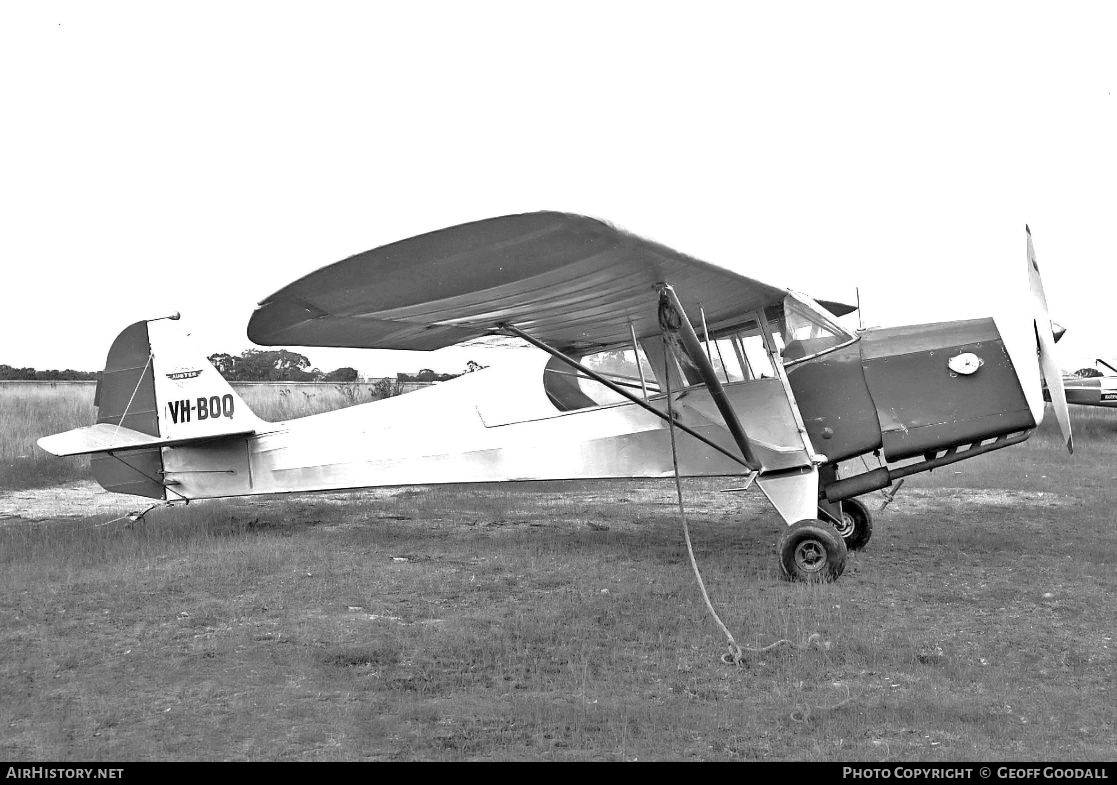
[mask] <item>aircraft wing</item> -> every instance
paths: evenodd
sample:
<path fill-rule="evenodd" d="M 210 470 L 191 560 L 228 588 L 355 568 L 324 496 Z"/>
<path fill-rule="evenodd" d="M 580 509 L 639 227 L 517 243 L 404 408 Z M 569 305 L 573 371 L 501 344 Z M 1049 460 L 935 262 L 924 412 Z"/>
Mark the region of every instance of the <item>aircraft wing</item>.
<path fill-rule="evenodd" d="M 250 318 L 248 337 L 257 344 L 424 350 L 438 349 L 490 334 L 495 325 L 506 321 L 561 350 L 613 345 L 631 340 L 630 324 L 640 338 L 659 334 L 656 283 L 671 283 L 691 318 L 696 320 L 702 308 L 710 331 L 744 322 L 748 312 L 779 304 L 787 291 L 711 265 L 589 217 L 555 212 L 539 212 L 488 219 L 439 230 L 361 253 L 307 275 L 264 300 Z M 839 316 L 854 309 L 834 303 L 827 303 Z"/>

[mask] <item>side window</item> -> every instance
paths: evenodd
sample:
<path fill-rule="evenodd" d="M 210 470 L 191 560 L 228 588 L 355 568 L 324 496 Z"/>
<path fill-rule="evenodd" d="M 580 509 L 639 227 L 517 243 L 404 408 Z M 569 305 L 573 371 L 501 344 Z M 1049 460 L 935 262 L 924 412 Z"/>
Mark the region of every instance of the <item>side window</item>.
<path fill-rule="evenodd" d="M 626 400 L 622 395 L 586 376 L 557 358 L 552 358 L 545 368 L 544 377 L 544 387 L 551 401 L 561 412 L 621 402 Z M 645 386 L 649 395 L 659 392 L 651 366 L 641 349 L 638 354 L 632 348 L 605 351 L 583 356 L 579 360 L 585 367 L 606 378 L 615 384 L 640 396 Z M 644 382 L 640 382 L 642 369 Z"/>
<path fill-rule="evenodd" d="M 649 393 L 659 392 L 654 383 L 654 373 L 642 349 L 637 352 L 629 348 L 601 352 L 583 357 L 581 361 L 587 368 L 607 378 L 616 384 L 642 394 L 643 387 L 647 385 Z M 625 400 L 618 394 L 591 379 L 580 377 L 579 383 L 585 393 L 602 404 Z"/>
<path fill-rule="evenodd" d="M 776 377 L 776 373 L 765 345 L 763 336 L 759 334 L 742 336 L 741 341 L 744 353 L 751 372 L 750 379 L 770 378 Z M 776 333 L 777 341 L 777 346 L 782 347 L 782 342 L 778 339 L 780 334 Z"/>
<path fill-rule="evenodd" d="M 747 363 L 742 350 L 737 346 L 735 335 L 714 340 L 710 344 L 710 352 L 712 365 L 718 378 L 727 383 L 743 381 L 749 378 L 741 362 Z"/>
<path fill-rule="evenodd" d="M 710 343 L 710 350 L 712 365 L 719 379 L 726 383 L 730 383 L 765 378 L 772 378 L 776 376 L 769 354 L 766 349 L 763 336 L 755 329 L 745 330 L 720 338 Z M 771 327 L 777 351 L 782 351 L 784 346 L 778 323 L 773 323 Z"/>
<path fill-rule="evenodd" d="M 712 364 L 719 378 L 725 383 L 756 380 L 778 377 L 772 362 L 772 355 L 768 350 L 759 318 L 767 318 L 767 330 L 771 333 L 776 355 L 783 351 L 784 318 L 782 309 L 769 307 L 763 314 L 755 313 L 734 332 L 723 333 L 709 344 Z"/>
<path fill-rule="evenodd" d="M 671 374 L 673 391 L 701 384 L 700 374 L 692 365 L 680 364 L 670 349 L 665 364 L 663 341 L 657 337 L 643 339 L 635 351 L 631 346 L 586 354 L 577 359 L 583 366 L 636 396 L 661 394 L 666 388 L 661 388 L 655 368 Z M 785 351 L 783 310 L 769 307 L 762 316 L 758 311 L 735 332 L 712 336 L 709 342 L 699 339 L 718 378 L 725 384 L 778 377 L 758 320 L 765 317 L 773 339 L 776 355 Z M 544 371 L 544 388 L 550 400 L 559 411 L 571 411 L 625 402 L 624 396 L 573 368 L 557 358 L 551 358 Z M 645 348 L 652 352 L 656 362 L 652 363 L 645 354 Z"/>

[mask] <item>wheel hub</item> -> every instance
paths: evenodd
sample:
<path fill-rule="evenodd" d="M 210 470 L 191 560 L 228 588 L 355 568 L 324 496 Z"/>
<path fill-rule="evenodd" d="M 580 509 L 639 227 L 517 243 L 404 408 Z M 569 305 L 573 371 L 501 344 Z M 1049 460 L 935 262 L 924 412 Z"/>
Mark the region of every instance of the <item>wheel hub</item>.
<path fill-rule="evenodd" d="M 814 540 L 805 540 L 796 546 L 794 553 L 794 559 L 797 567 L 806 572 L 819 572 L 826 564 L 827 558 L 825 550 L 822 544 Z"/>
<path fill-rule="evenodd" d="M 848 538 L 853 532 L 855 528 L 855 522 L 853 516 L 843 511 L 835 524 L 835 528 L 843 539 Z"/>

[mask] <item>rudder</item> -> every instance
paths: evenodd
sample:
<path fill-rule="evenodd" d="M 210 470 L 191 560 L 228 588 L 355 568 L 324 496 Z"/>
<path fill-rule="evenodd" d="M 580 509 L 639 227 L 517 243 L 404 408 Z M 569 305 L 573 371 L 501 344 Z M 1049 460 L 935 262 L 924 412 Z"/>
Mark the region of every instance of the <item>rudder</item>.
<path fill-rule="evenodd" d="M 156 437 L 160 437 L 158 410 L 155 391 L 153 362 L 147 321 L 139 321 L 124 329 L 114 341 L 108 353 L 103 373 L 97 385 L 94 402 L 97 409 L 96 423 L 128 429 Z M 163 466 L 160 448 L 148 448 L 129 451 L 122 455 L 105 452 L 92 454 L 91 469 L 95 479 L 106 491 L 166 499 L 166 489 L 161 481 Z"/>

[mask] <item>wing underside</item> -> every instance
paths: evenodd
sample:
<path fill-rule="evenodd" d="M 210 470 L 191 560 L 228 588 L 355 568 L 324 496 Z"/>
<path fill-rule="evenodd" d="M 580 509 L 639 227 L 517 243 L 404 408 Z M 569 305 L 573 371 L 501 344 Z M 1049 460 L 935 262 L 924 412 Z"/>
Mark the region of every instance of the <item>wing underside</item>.
<path fill-rule="evenodd" d="M 566 349 L 614 345 L 630 340 L 633 329 L 640 338 L 659 334 L 656 285 L 671 283 L 691 318 L 703 314 L 710 331 L 736 324 L 750 312 L 779 304 L 786 291 L 705 263 L 592 218 L 554 211 L 494 218 L 439 230 L 358 254 L 302 278 L 263 301 L 251 319 L 247 334 L 256 344 L 431 350 L 491 334 L 498 323 L 511 323 L 555 347 Z"/>

